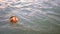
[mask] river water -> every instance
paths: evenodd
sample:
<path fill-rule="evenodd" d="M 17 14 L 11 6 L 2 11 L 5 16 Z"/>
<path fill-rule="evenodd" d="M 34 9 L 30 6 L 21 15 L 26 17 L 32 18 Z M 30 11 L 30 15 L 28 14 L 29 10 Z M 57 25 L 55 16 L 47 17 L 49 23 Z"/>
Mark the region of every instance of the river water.
<path fill-rule="evenodd" d="M 60 34 L 60 0 L 0 0 L 0 34 Z M 12 15 L 13 17 L 13 15 L 17 16 L 18 20 L 18 22 L 14 24 L 10 24 L 9 19 Z"/>

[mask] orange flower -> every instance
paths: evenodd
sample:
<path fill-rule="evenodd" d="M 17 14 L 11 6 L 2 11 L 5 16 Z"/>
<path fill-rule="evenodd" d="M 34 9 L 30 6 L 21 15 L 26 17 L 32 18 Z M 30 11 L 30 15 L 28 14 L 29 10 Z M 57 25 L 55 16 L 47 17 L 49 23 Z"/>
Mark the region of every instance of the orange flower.
<path fill-rule="evenodd" d="M 11 16 L 10 19 L 10 23 L 16 23 L 18 20 L 16 16 Z"/>

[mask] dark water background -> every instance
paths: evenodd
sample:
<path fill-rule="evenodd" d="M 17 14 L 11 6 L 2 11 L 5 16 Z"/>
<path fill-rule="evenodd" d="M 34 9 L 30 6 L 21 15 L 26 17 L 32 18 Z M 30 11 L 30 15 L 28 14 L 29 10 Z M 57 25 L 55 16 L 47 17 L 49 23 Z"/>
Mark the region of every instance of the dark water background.
<path fill-rule="evenodd" d="M 0 3 L 0 34 L 60 34 L 60 0 L 14 0 L 16 1 L 12 0 L 8 0 L 4 1 L 1 0 Z M 15 24 L 10 24 L 9 19 L 12 15 L 13 17 L 13 15 L 17 16 L 18 20 L 19 21 Z"/>

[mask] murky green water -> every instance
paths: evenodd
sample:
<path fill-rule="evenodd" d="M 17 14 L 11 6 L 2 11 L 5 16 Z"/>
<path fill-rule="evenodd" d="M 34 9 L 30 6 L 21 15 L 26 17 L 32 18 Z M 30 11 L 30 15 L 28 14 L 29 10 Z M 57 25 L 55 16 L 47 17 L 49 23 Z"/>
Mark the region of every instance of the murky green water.
<path fill-rule="evenodd" d="M 15 1 L 13 0 L 8 0 L 4 1 L 0 1 L 0 34 L 60 34 L 60 0 L 19 0 L 21 1 L 17 0 Z M 9 19 L 12 15 L 13 17 L 13 15 L 17 16 L 18 20 L 19 21 L 15 24 L 10 24 Z"/>

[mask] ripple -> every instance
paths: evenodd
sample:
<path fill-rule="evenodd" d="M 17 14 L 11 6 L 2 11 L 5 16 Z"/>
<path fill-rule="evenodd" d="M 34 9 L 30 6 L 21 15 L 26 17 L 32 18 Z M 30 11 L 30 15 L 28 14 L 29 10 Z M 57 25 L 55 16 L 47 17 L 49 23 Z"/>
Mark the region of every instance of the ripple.
<path fill-rule="evenodd" d="M 54 32 L 59 29 L 60 30 L 58 27 L 60 26 L 59 24 L 60 24 L 59 22 L 60 22 L 60 14 L 57 11 L 60 11 L 59 9 L 60 9 L 58 0 L 57 1 L 52 1 L 52 0 L 42 0 L 42 1 L 41 0 L 19 0 L 18 2 L 17 0 L 11 0 L 11 1 L 0 1 L 0 4 L 3 4 L 0 6 L 0 22 L 3 22 L 1 23 L 2 25 L 0 26 L 0 28 L 8 28 L 8 29 L 22 29 L 22 30 L 34 30 L 34 31 L 42 31 L 45 32 L 46 31 L 46 32 L 50 32 L 54 30 Z M 13 25 L 12 24 L 9 24 L 9 18 L 10 18 L 10 16 L 14 15 L 18 17 L 19 20 L 17 24 L 13 24 Z M 1 8 L 1 7 L 4 7 L 4 8 Z M 27 2 L 27 1 L 29 1 Z M 56 11 L 56 10 L 58 10 Z M 55 26 L 56 26 L 56 27 Z"/>

